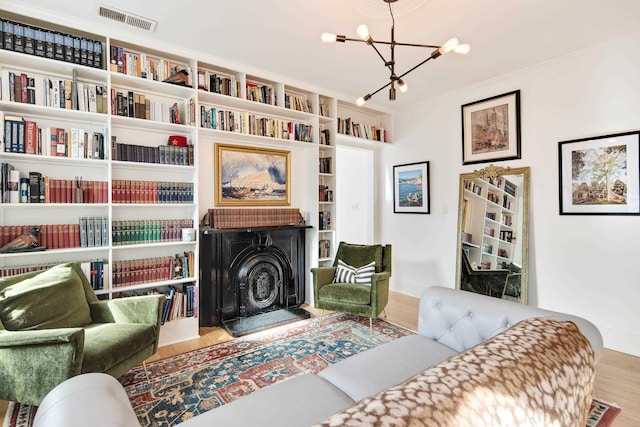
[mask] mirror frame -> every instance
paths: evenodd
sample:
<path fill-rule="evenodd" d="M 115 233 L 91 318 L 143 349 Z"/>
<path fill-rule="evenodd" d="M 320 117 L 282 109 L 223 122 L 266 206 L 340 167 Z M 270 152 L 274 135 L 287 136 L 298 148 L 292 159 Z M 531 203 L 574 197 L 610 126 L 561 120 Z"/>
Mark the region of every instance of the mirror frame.
<path fill-rule="evenodd" d="M 530 177 L 530 167 L 525 167 L 513 168 L 490 165 L 482 169 L 467 173 L 460 174 L 459 185 L 458 216 L 457 230 L 456 271 L 455 281 L 456 289 L 461 289 L 462 249 L 463 251 L 462 238 L 464 215 L 464 208 L 463 210 L 465 192 L 464 183 L 466 179 L 484 178 L 484 179 L 501 177 L 507 175 L 523 175 L 522 190 L 522 236 L 518 236 L 522 242 L 521 288 L 519 302 L 523 304 L 527 304 L 528 284 L 528 254 L 529 232 L 529 199 Z"/>

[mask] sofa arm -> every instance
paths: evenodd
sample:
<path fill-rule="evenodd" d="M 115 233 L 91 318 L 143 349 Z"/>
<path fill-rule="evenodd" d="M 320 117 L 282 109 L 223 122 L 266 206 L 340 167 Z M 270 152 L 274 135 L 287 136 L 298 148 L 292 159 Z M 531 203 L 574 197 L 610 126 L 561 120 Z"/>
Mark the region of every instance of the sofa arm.
<path fill-rule="evenodd" d="M 80 373 L 83 358 L 84 332 L 81 328 L 64 328 L 60 329 L 29 331 L 0 331 L 0 360 L 2 360 L 2 369 L 0 369 L 0 399 L 20 402 L 33 405 L 38 405 L 47 392 L 66 379 Z"/>
<path fill-rule="evenodd" d="M 106 301 L 98 301 L 90 304 L 92 320 L 96 323 L 139 323 L 155 325 L 160 325 L 160 318 L 165 295 L 146 295 L 140 296 L 113 299 Z"/>
<path fill-rule="evenodd" d="M 88 426 L 97 427 L 117 426 L 122 427 L 141 427 L 139 423 L 127 395 L 122 386 L 116 379 L 109 375 L 101 373 L 88 373 L 71 378 L 57 386 L 45 397 L 37 411 L 33 423 L 33 427 L 84 427 Z"/>

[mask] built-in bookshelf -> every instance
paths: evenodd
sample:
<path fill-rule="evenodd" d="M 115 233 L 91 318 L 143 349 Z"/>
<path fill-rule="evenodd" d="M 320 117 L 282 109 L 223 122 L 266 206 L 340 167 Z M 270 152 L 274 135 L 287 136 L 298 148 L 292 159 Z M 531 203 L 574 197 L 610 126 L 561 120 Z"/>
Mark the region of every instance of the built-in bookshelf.
<path fill-rule="evenodd" d="M 294 156 L 293 172 L 304 176 L 292 176 L 293 206 L 300 209 L 311 228 L 306 232 L 310 267 L 333 262 L 336 246 L 336 147 L 342 144 L 374 147 L 371 130 L 391 140 L 390 116 L 324 94 L 224 63 L 213 57 L 134 37 L 135 42 L 97 30 L 80 22 L 65 26 L 22 12 L 25 8 L 16 2 L 16 11 L 3 11 L 2 19 L 29 30 L 20 50 L 16 48 L 17 35 L 3 32 L 0 53 L 0 124 L 3 128 L 0 161 L 7 171 L 0 211 L 6 241 L 30 226 L 46 230 L 45 242 L 54 228 L 63 230 L 57 240 L 68 246 L 27 253 L 0 254 L 0 274 L 14 274 L 32 268 L 45 268 L 59 262 L 80 261 L 91 277 L 98 298 L 109 299 L 158 292 L 165 293 L 171 302 L 161 332 L 161 346 L 198 336 L 197 301 L 198 295 L 199 241 L 183 239 L 177 230 L 197 228 L 203 213 L 214 206 L 211 194 L 216 179 L 213 175 L 215 159 L 209 155 L 215 142 L 288 149 Z M 22 203 L 20 188 L 25 177 L 28 183 L 32 172 L 39 202 Z M 172 260 L 172 274 L 160 277 L 151 275 L 153 260 Z M 350 117 L 353 130 L 368 127 L 364 133 L 341 134 L 342 121 Z M 17 178 L 18 195 L 9 190 L 9 177 Z M 142 272 L 142 278 L 131 278 L 132 270 Z M 63 34 L 62 42 L 55 40 L 58 34 Z"/>
<path fill-rule="evenodd" d="M 462 243 L 471 265 L 479 269 L 499 269 L 508 264 L 512 261 L 515 243 L 519 235 L 512 224 L 517 214 L 517 197 L 520 191 L 518 184 L 503 177 L 485 179 L 477 178 L 464 180 L 465 212 L 482 212 L 484 215 L 466 215 L 462 230 L 469 237 Z"/>

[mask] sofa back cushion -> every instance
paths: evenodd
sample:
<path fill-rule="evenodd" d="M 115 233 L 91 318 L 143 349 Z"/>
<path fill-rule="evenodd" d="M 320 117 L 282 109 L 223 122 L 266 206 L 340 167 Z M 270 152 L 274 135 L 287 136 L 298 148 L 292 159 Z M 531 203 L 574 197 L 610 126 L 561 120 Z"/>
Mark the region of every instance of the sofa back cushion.
<path fill-rule="evenodd" d="M 460 352 L 470 348 L 508 329 L 522 320 L 537 317 L 548 318 L 558 320 L 569 320 L 575 323 L 590 342 L 596 354 L 596 361 L 600 358 L 603 346 L 602 337 L 597 328 L 589 321 L 578 316 L 556 312 L 480 294 L 448 288 L 434 286 L 424 290 L 420 299 L 418 333 L 434 340 L 456 351 Z"/>
<path fill-rule="evenodd" d="M 12 284 L 4 287 L 0 279 L 0 320 L 6 330 L 26 330 L 74 327 L 82 326 L 91 322 L 90 308 L 86 298 L 82 281 L 71 264 L 66 263 L 32 274 L 25 275 L 24 279 L 17 281 L 13 277 Z"/>

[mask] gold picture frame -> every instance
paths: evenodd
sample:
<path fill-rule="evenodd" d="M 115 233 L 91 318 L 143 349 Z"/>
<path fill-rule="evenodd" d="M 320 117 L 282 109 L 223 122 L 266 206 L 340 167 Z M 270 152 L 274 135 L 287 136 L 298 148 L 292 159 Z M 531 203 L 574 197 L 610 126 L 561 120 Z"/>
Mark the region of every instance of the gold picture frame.
<path fill-rule="evenodd" d="M 291 205 L 290 176 L 290 151 L 215 143 L 215 196 L 216 206 L 287 206 Z"/>

